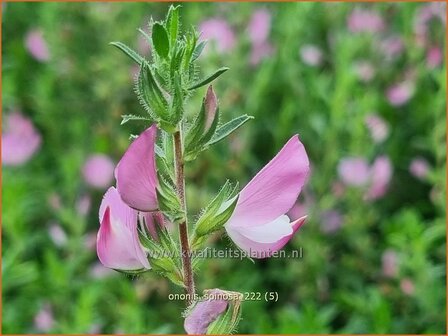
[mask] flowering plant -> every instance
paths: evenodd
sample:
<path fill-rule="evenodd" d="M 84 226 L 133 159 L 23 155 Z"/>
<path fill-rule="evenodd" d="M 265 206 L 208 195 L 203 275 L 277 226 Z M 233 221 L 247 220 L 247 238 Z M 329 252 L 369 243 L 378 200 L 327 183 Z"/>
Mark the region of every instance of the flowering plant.
<path fill-rule="evenodd" d="M 241 295 L 227 295 L 233 292 L 217 289 L 205 290 L 204 294 L 212 294 L 205 301 L 197 298 L 193 274 L 198 271 L 199 263 L 194 253 L 204 249 L 210 235 L 225 232 L 238 248 L 248 253 L 251 258 L 264 258 L 281 249 L 286 244 L 305 221 L 306 215 L 292 222 L 286 214 L 292 208 L 306 181 L 309 173 L 309 161 L 305 150 L 297 135 L 292 136 L 275 157 L 239 192 L 237 184 L 226 181 L 216 196 L 204 209 L 190 230 L 188 226 L 188 212 L 185 194 L 185 164 L 196 159 L 200 153 L 226 137 L 252 118 L 246 114 L 222 124 L 220 120 L 219 102 L 211 84 L 207 89 L 200 108 L 193 120 L 188 120 L 185 114 L 188 98 L 197 91 L 208 85 L 229 69 L 224 67 L 205 77 L 198 79 L 198 59 L 207 42 L 200 41 L 198 33 L 193 29 L 182 35 L 180 30 L 179 7 L 171 6 L 164 22 L 149 22 L 150 34 L 140 31 L 153 48 L 151 60 L 146 59 L 121 42 L 111 43 L 138 64 L 140 69 L 136 82 L 137 95 L 148 115 L 142 116 L 124 115 L 122 124 L 132 120 L 144 121 L 150 126 L 137 137 L 132 142 L 115 169 L 116 187 L 110 187 L 104 196 L 99 212 L 100 226 L 97 237 L 97 253 L 100 260 L 105 266 L 127 274 L 138 274 L 153 270 L 186 290 L 188 307 L 185 313 L 185 328 L 188 333 L 229 333 L 236 329 L 241 313 Z M 179 233 L 178 240 L 168 226 L 174 226 Z"/>

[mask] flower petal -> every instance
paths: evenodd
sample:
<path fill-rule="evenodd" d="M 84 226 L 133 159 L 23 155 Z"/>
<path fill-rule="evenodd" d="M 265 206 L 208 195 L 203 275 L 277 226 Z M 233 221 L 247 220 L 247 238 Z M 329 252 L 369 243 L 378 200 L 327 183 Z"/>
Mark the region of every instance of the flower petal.
<path fill-rule="evenodd" d="M 158 208 L 156 192 L 156 188 L 158 184 L 155 159 L 155 144 L 157 129 L 155 124 L 142 133 L 138 138 L 133 141 L 124 155 L 118 164 L 115 171 L 117 182 L 117 188 L 124 202 L 133 208 L 142 211 L 152 211 Z"/>
<path fill-rule="evenodd" d="M 266 240 L 262 232 L 248 236 L 244 234 L 245 232 L 241 230 L 243 228 L 235 227 L 226 228 L 226 229 L 229 236 L 237 246 L 249 254 L 250 258 L 266 258 L 272 256 L 272 253 L 282 249 L 295 233 L 303 224 L 308 216 L 304 216 L 291 223 L 287 223 L 291 229 L 291 233 L 285 236 L 277 235 L 277 240 L 270 242 L 264 242 L 261 240 Z M 262 226 L 253 229 L 258 229 L 262 230 L 266 226 Z M 261 235 L 262 239 L 259 239 Z"/>
<path fill-rule="evenodd" d="M 137 225 L 137 211 L 129 207 L 121 200 L 120 196 L 115 188 L 111 186 L 104 196 L 101 204 L 99 213 L 101 224 L 97 239 L 97 249 L 100 260 L 105 266 L 116 269 L 131 270 L 146 268 L 151 268 L 138 238 Z"/>
<path fill-rule="evenodd" d="M 300 141 L 297 135 L 294 135 L 281 150 L 245 187 L 240 193 L 237 205 L 232 216 L 226 225 L 226 228 L 233 227 L 254 227 L 270 223 L 286 213 L 294 204 L 309 174 L 309 161 L 304 147 Z"/>

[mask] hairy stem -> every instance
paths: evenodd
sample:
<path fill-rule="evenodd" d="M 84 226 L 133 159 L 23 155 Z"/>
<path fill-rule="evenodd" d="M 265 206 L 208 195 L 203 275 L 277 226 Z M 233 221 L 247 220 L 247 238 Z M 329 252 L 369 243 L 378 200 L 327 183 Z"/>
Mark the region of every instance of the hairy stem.
<path fill-rule="evenodd" d="M 183 210 L 185 214 L 185 218 L 179 225 L 179 232 L 182 256 L 183 278 L 187 294 L 187 304 L 190 305 L 195 294 L 195 290 L 193 274 L 191 262 L 191 255 L 188 234 L 187 214 L 185 194 L 185 185 L 184 166 L 183 151 L 181 131 L 177 131 L 174 135 L 175 166 L 177 192 L 181 202 Z"/>

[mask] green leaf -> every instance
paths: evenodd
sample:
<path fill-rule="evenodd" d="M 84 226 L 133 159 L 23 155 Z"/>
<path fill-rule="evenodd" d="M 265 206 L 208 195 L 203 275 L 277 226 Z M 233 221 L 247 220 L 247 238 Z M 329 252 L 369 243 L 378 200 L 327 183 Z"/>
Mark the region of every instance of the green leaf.
<path fill-rule="evenodd" d="M 126 45 L 120 42 L 110 42 L 109 44 L 114 46 L 116 47 L 129 57 L 134 60 L 137 64 L 141 65 L 145 60 L 142 56 L 141 56 L 135 51 Z"/>
<path fill-rule="evenodd" d="M 199 58 L 199 57 L 203 51 L 207 43 L 207 41 L 203 41 L 199 43 L 194 50 L 192 57 L 192 62 Z"/>
<path fill-rule="evenodd" d="M 248 121 L 254 118 L 253 116 L 243 115 L 241 116 L 236 118 L 230 121 L 219 127 L 216 131 L 216 132 L 212 138 L 208 143 L 208 145 L 210 145 L 218 142 L 240 127 L 241 126 Z"/>
<path fill-rule="evenodd" d="M 162 24 L 158 23 L 155 23 L 152 28 L 152 39 L 154 48 L 159 56 L 165 59 L 168 57 L 170 47 L 169 42 L 170 44 L 167 32 L 165 28 Z"/>
<path fill-rule="evenodd" d="M 150 67 L 147 62 L 144 62 L 141 68 L 137 85 L 138 92 L 140 97 L 143 101 L 144 105 L 150 112 L 154 113 L 153 118 L 159 121 L 160 119 L 167 120 L 169 116 L 168 117 L 167 108 L 168 104 L 159 85 L 155 79 L 153 75 Z"/>
<path fill-rule="evenodd" d="M 208 84 L 228 70 L 230 69 L 227 67 L 222 67 L 214 72 L 213 74 L 203 79 L 197 83 L 188 88 L 188 90 L 193 90 Z"/>
<path fill-rule="evenodd" d="M 148 121 L 152 121 L 152 119 L 146 117 L 134 115 L 122 115 L 122 120 L 120 125 L 122 125 L 128 122 L 129 121 L 133 120 Z"/>
<path fill-rule="evenodd" d="M 178 10 L 180 6 L 175 6 L 171 5 L 168 12 L 166 22 L 167 27 L 170 39 L 171 46 L 172 44 L 173 46 L 176 42 L 179 28 L 179 10 Z"/>

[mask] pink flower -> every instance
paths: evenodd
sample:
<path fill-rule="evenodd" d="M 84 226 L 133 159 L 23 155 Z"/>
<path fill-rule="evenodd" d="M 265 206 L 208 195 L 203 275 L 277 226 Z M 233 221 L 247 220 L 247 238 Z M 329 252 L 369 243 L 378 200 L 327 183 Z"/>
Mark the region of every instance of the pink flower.
<path fill-rule="evenodd" d="M 271 16 L 270 12 L 266 9 L 257 9 L 253 14 L 250 22 L 248 26 L 248 31 L 249 37 L 253 45 L 257 45 L 264 44 L 267 40 L 271 27 Z"/>
<path fill-rule="evenodd" d="M 210 299 L 197 302 L 191 309 L 185 319 L 184 324 L 185 331 L 189 334 L 194 334 L 198 335 L 202 334 L 206 334 L 209 325 L 213 322 L 227 309 L 228 303 L 226 300 L 220 298 L 219 295 L 222 292 L 218 289 L 208 291 Z M 216 296 L 216 299 L 213 297 Z"/>
<path fill-rule="evenodd" d="M 100 207 L 99 216 L 101 225 L 97 237 L 97 251 L 98 257 L 102 264 L 107 267 L 113 269 L 131 271 L 151 268 L 139 239 L 137 229 L 137 211 L 127 206 L 121 199 L 120 195 L 114 187 L 110 187 L 105 194 Z"/>
<path fill-rule="evenodd" d="M 428 162 L 428 161 L 421 157 L 415 157 L 411 162 L 410 167 L 409 165 L 409 170 L 413 176 L 417 177 L 419 179 L 425 179 L 427 176 L 430 170 L 430 166 Z"/>
<path fill-rule="evenodd" d="M 34 325 L 37 330 L 44 332 L 48 332 L 52 329 L 54 325 L 55 320 L 54 322 L 53 312 L 50 305 L 48 304 L 44 304 L 44 305 L 38 312 L 35 316 L 34 319 Z"/>
<path fill-rule="evenodd" d="M 374 162 L 371 168 L 370 179 L 370 186 L 365 196 L 365 200 L 374 200 L 382 197 L 387 192 L 389 183 L 391 179 L 392 175 L 392 166 L 390 161 L 387 156 L 379 156 Z"/>
<path fill-rule="evenodd" d="M 243 189 L 240 193 L 236 207 L 229 221 L 224 225 L 229 236 L 239 248 L 248 252 L 252 258 L 267 258 L 275 251 L 279 250 L 289 241 L 305 220 L 306 216 L 291 222 L 286 213 L 292 208 L 306 181 L 309 173 L 309 161 L 305 150 L 297 135 L 294 135 L 281 150 Z"/>
<path fill-rule="evenodd" d="M 28 32 L 25 39 L 25 44 L 27 49 L 32 56 L 37 60 L 42 62 L 46 62 L 50 59 L 50 55 L 47 44 L 43 36 L 42 31 L 36 29 Z"/>
<path fill-rule="evenodd" d="M 364 82 L 368 82 L 372 80 L 375 75 L 375 69 L 371 62 L 365 61 L 360 61 L 355 64 L 355 72 L 357 76 L 360 80 Z"/>
<path fill-rule="evenodd" d="M 362 186 L 367 184 L 369 180 L 370 174 L 370 169 L 368 164 L 366 160 L 362 158 L 358 157 L 349 157 L 341 160 L 338 166 L 338 172 L 339 176 L 343 182 L 347 185 L 356 186 Z"/>
<path fill-rule="evenodd" d="M 111 182 L 113 180 L 114 164 L 111 159 L 107 156 L 103 154 L 95 154 L 88 157 L 82 169 L 82 173 L 85 181 L 91 186 L 99 189 L 107 187 Z"/>
<path fill-rule="evenodd" d="M 158 181 L 156 169 L 155 154 L 155 144 L 157 132 L 157 125 L 153 125 L 147 129 L 136 139 L 131 143 L 128 149 L 116 167 L 115 174 L 117 182 L 117 189 L 123 201 L 132 208 L 142 211 L 152 211 L 158 209 L 156 189 L 158 185 Z"/>
<path fill-rule="evenodd" d="M 426 56 L 426 62 L 428 67 L 432 69 L 437 67 L 442 64 L 443 60 L 443 52 L 441 48 L 437 47 L 432 47 L 428 49 Z"/>
<path fill-rule="evenodd" d="M 383 30 L 385 27 L 384 21 L 380 15 L 374 11 L 365 9 L 356 8 L 352 12 L 348 18 L 347 23 L 349 30 L 356 33 L 361 32 L 375 33 Z"/>
<path fill-rule="evenodd" d="M 389 101 L 390 104 L 394 106 L 401 106 L 407 103 L 412 97 L 414 93 L 414 88 L 415 90 L 413 83 L 412 83 L 408 81 L 404 81 L 404 82 L 399 83 L 392 86 L 387 90 L 387 97 Z"/>
<path fill-rule="evenodd" d="M 379 48 L 387 60 L 393 60 L 397 58 L 402 53 L 404 49 L 404 45 L 403 41 L 401 37 L 394 35 L 396 36 L 391 36 L 381 41 Z"/>
<path fill-rule="evenodd" d="M 40 147 L 41 143 L 41 136 L 32 124 L 31 120 L 25 117 L 20 112 L 12 112 L 7 118 L 7 125 L 2 135 L 2 164 L 9 166 L 18 166 L 27 162 L 37 151 Z"/>
<path fill-rule="evenodd" d="M 370 114 L 366 116 L 365 121 L 366 125 L 370 132 L 370 134 L 373 140 L 377 143 L 383 142 L 387 137 L 389 133 L 389 127 L 387 123 L 380 116 L 376 114 Z"/>
<path fill-rule="evenodd" d="M 382 258 L 382 272 L 385 277 L 391 277 L 389 278 L 395 277 L 398 273 L 398 257 L 395 251 L 391 250 L 387 250 L 383 253 Z"/>
<path fill-rule="evenodd" d="M 306 65 L 311 66 L 313 67 L 318 66 L 322 63 L 323 57 L 323 56 L 322 52 L 320 48 L 314 45 L 308 44 L 306 44 L 301 47 L 299 52 L 302 60 Z"/>
<path fill-rule="evenodd" d="M 211 40 L 215 42 L 217 49 L 220 53 L 224 53 L 229 51 L 234 48 L 235 42 L 235 36 L 233 31 L 229 25 L 225 20 L 217 18 L 211 18 L 201 23 L 199 29 L 201 33 L 201 38 L 207 40 Z"/>
<path fill-rule="evenodd" d="M 403 293 L 410 296 L 414 294 L 415 290 L 415 288 L 414 284 L 412 280 L 408 278 L 405 278 L 400 281 L 400 287 Z"/>
<path fill-rule="evenodd" d="M 61 226 L 57 223 L 52 223 L 49 229 L 49 235 L 51 239 L 55 245 L 60 247 L 65 245 L 67 242 L 67 236 L 65 232 Z"/>

